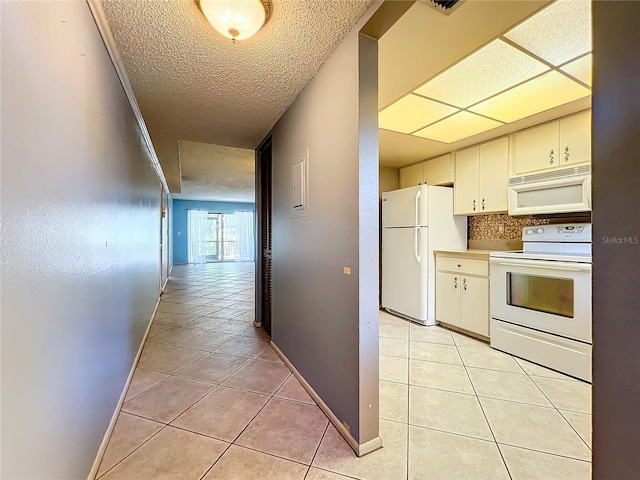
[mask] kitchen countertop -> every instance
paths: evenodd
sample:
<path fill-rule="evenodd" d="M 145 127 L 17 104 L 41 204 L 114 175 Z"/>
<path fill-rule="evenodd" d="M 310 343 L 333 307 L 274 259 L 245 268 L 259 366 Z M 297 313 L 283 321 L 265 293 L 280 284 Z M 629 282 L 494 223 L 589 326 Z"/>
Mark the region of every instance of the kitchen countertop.
<path fill-rule="evenodd" d="M 488 260 L 490 254 L 493 250 L 469 249 L 465 250 L 434 250 L 435 255 L 452 256 L 465 256 L 482 259 Z"/>

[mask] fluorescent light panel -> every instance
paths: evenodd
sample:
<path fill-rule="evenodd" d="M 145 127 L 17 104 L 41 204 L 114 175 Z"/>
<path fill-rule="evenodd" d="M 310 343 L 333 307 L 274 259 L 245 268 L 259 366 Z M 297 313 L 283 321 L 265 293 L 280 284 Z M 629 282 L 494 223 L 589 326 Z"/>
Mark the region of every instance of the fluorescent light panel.
<path fill-rule="evenodd" d="M 592 85 L 592 54 L 589 54 L 560 67 L 560 69 L 577 79 L 590 86 Z"/>
<path fill-rule="evenodd" d="M 552 64 L 557 66 L 592 51 L 591 25 L 591 2 L 586 0 L 558 0 L 531 17 L 505 34 L 505 37 Z"/>
<path fill-rule="evenodd" d="M 590 95 L 591 91 L 585 87 L 557 72 L 552 71 L 479 104 L 469 110 L 506 122 L 511 122 Z"/>
<path fill-rule="evenodd" d="M 445 143 L 451 143 L 492 129 L 501 126 L 502 123 L 471 113 L 462 111 L 425 128 L 413 135 Z"/>
<path fill-rule="evenodd" d="M 458 109 L 430 100 L 412 94 L 408 94 L 379 113 L 379 127 L 385 129 L 403 133 L 411 133 L 423 127 L 439 120 L 459 110 Z"/>
<path fill-rule="evenodd" d="M 415 93 L 463 108 L 470 106 L 526 80 L 549 70 L 547 66 L 501 40 L 496 39 L 471 55 L 440 74 L 436 77 L 417 89 Z"/>
<path fill-rule="evenodd" d="M 499 39 L 495 40 L 445 71 L 415 90 L 421 97 L 409 94 L 379 113 L 380 128 L 411 134 L 427 124 L 413 135 L 441 142 L 451 143 L 500 126 L 504 122 L 509 123 L 590 95 L 589 89 L 556 71 L 551 71 L 547 65 Z M 591 2 L 587 0 L 557 0 L 503 36 L 553 65 L 587 85 L 591 85 L 592 54 L 585 55 L 591 51 Z M 451 107 L 426 99 L 422 95 L 452 105 Z"/>

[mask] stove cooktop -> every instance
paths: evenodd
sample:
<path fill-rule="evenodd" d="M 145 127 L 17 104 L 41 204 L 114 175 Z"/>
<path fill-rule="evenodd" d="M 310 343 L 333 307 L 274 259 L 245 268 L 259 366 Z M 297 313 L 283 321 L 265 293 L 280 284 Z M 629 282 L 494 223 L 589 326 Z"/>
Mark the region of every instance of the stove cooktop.
<path fill-rule="evenodd" d="M 517 259 L 551 261 L 581 263 L 592 263 L 592 258 L 591 254 L 584 253 L 558 252 L 525 252 L 521 250 L 517 251 L 506 251 L 490 252 L 490 258 Z"/>

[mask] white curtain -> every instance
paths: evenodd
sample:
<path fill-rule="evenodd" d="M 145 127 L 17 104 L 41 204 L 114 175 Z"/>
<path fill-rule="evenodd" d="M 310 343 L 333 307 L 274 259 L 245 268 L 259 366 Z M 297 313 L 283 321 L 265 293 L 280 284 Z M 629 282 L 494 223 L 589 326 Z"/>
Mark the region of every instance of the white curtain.
<path fill-rule="evenodd" d="M 254 213 L 250 211 L 244 212 L 235 212 L 234 215 L 236 219 L 237 233 L 237 259 L 241 261 L 255 261 L 255 255 L 254 224 Z"/>
<path fill-rule="evenodd" d="M 188 258 L 188 263 L 193 264 L 197 264 L 206 263 L 206 236 L 208 221 L 208 212 L 200 210 L 188 210 L 187 224 Z"/>

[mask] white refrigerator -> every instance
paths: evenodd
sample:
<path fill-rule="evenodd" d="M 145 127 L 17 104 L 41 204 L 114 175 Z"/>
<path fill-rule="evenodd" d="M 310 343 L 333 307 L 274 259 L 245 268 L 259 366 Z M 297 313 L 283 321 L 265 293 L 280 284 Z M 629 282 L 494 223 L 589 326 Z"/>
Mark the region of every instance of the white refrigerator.
<path fill-rule="evenodd" d="M 453 189 L 449 187 L 419 185 L 382 194 L 382 307 L 387 311 L 424 325 L 435 325 L 435 263 L 434 250 L 452 250 L 467 249 L 467 216 L 453 215 Z"/>

